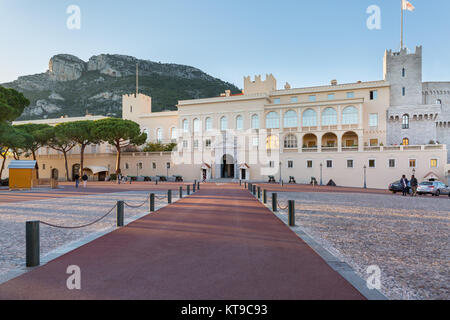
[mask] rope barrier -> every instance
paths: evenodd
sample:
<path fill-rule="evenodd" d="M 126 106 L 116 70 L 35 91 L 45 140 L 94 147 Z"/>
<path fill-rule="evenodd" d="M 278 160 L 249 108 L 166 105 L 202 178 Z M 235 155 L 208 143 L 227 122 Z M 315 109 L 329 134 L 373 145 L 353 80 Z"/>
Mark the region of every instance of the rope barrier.
<path fill-rule="evenodd" d="M 126 202 L 123 203 L 128 207 L 133 208 L 139 208 L 145 205 L 148 201 L 150 197 L 150 194 L 141 204 L 137 205 L 132 205 Z"/>
<path fill-rule="evenodd" d="M 280 203 L 281 202 L 277 201 L 277 205 L 280 210 L 287 210 L 289 206 L 289 204 L 288 204 L 285 206 L 280 205 Z"/>
<path fill-rule="evenodd" d="M 67 229 L 77 229 L 87 227 L 92 225 L 100 221 L 108 216 L 117 206 L 117 204 L 116 204 L 103 216 L 100 218 L 88 224 L 83 225 L 79 226 L 70 227 L 68 226 L 60 226 L 45 222 L 41 221 L 39 221 L 41 224 L 56 228 Z"/>

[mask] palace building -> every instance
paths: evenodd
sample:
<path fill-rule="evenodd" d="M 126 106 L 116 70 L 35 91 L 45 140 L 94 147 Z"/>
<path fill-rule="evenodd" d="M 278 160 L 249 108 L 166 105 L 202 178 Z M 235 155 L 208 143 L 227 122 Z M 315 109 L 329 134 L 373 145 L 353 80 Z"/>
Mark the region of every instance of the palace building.
<path fill-rule="evenodd" d="M 341 186 L 384 188 L 404 174 L 408 176 L 415 174 L 419 180 L 438 179 L 446 182 L 450 174 L 450 158 L 446 147 L 450 144 L 450 82 L 422 82 L 422 47 L 417 47 L 413 54 L 404 49 L 398 52 L 386 51 L 384 58 L 384 80 L 341 84 L 333 79 L 329 85 L 294 89 L 287 83 L 279 90 L 274 75 L 250 77 L 245 77 L 243 92 L 237 95 L 227 91 L 218 97 L 179 101 L 177 111 L 163 112 L 152 112 L 151 97 L 140 94 L 123 95 L 123 118 L 137 122 L 148 136 L 148 142 L 177 143 L 175 152 L 159 152 L 155 153 L 129 152 L 122 157 L 122 174 L 133 176 L 164 176 L 181 175 L 186 180 L 207 180 L 229 179 L 255 181 L 281 180 L 288 182 L 293 179 L 298 183 L 310 183 L 313 177 L 319 183 L 327 184 L 330 180 Z M 114 149 L 107 145 L 92 146 L 87 152 L 85 162 L 92 176 L 102 179 L 115 171 Z M 40 174 L 45 178 L 64 172 L 62 155 L 45 148 L 39 151 Z M 69 164 L 75 173 L 79 160 L 79 150 L 72 150 Z M 65 118 L 52 121 L 69 121 Z"/>

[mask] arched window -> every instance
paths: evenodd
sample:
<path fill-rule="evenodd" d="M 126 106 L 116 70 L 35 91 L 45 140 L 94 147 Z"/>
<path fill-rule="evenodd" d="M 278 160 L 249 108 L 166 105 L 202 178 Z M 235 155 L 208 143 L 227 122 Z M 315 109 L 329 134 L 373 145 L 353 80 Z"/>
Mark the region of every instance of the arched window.
<path fill-rule="evenodd" d="M 317 126 L 317 112 L 312 109 L 307 109 L 303 114 L 303 119 L 302 123 L 303 127 Z"/>
<path fill-rule="evenodd" d="M 284 115 L 284 127 L 289 128 L 296 127 L 298 126 L 297 113 L 296 111 L 290 110 L 291 111 L 287 111 Z"/>
<path fill-rule="evenodd" d="M 171 139 L 172 141 L 176 141 L 177 139 L 177 130 L 174 126 L 172 129 L 171 127 Z"/>
<path fill-rule="evenodd" d="M 259 116 L 255 114 L 252 117 L 251 122 L 252 120 L 252 129 L 259 129 Z"/>
<path fill-rule="evenodd" d="M 293 148 L 298 148 L 298 144 L 296 135 L 292 134 L 288 134 L 285 138 L 284 141 L 284 148 L 292 149 Z"/>
<path fill-rule="evenodd" d="M 402 129 L 409 129 L 409 115 L 406 114 L 402 116 Z"/>
<path fill-rule="evenodd" d="M 228 129 L 228 123 L 227 118 L 228 117 L 224 116 L 220 119 L 221 129 L 223 131 Z"/>
<path fill-rule="evenodd" d="M 276 129 L 280 127 L 279 118 L 279 117 L 278 113 L 274 112 L 271 112 L 267 115 L 266 120 L 266 128 L 269 129 Z"/>
<path fill-rule="evenodd" d="M 242 130 L 243 128 L 243 117 L 240 115 L 236 117 L 236 129 L 238 130 Z"/>
<path fill-rule="evenodd" d="M 442 100 L 438 99 L 437 99 L 435 103 L 435 104 L 440 105 L 442 105 Z"/>
<path fill-rule="evenodd" d="M 194 119 L 193 123 L 194 127 L 194 132 L 197 133 L 201 132 L 201 121 L 198 119 Z"/>
<path fill-rule="evenodd" d="M 335 109 L 330 107 L 327 107 L 322 113 L 322 125 L 326 125 L 324 126 L 331 125 L 336 125 L 337 123 L 337 113 Z"/>
<path fill-rule="evenodd" d="M 184 119 L 186 120 L 183 120 L 183 126 L 182 124 L 183 128 L 183 132 L 189 132 L 189 125 L 188 120 Z"/>
<path fill-rule="evenodd" d="M 211 131 L 212 129 L 212 118 L 208 117 L 207 119 L 206 117 L 205 123 L 205 127 L 206 131 Z"/>
<path fill-rule="evenodd" d="M 407 146 L 409 145 L 409 139 L 407 138 L 403 138 L 402 143 L 402 145 Z"/>
<path fill-rule="evenodd" d="M 277 136 L 273 135 L 269 135 L 266 140 L 266 149 L 269 150 L 274 150 L 279 149 L 279 141 Z"/>
<path fill-rule="evenodd" d="M 163 139 L 162 129 L 158 128 L 156 132 L 157 140 L 158 143 L 161 143 Z"/>
<path fill-rule="evenodd" d="M 358 122 L 358 109 L 353 106 L 349 106 L 345 108 L 344 109 L 342 115 L 342 124 L 357 124 Z"/>

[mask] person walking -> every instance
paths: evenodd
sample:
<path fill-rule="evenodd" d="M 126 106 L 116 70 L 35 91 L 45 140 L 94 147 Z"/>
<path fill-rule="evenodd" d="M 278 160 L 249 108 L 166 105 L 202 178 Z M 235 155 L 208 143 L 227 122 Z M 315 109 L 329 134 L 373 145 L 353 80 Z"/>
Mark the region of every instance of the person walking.
<path fill-rule="evenodd" d="M 402 192 L 403 196 L 406 196 L 408 191 L 408 180 L 405 175 L 403 175 L 400 181 L 402 188 Z"/>
<path fill-rule="evenodd" d="M 82 175 L 83 187 L 86 188 L 87 186 L 88 177 L 86 173 L 84 173 L 83 177 Z"/>
<path fill-rule="evenodd" d="M 121 182 L 122 176 L 120 172 L 117 174 L 117 183 L 120 184 Z"/>
<path fill-rule="evenodd" d="M 77 189 L 78 188 L 80 180 L 80 176 L 77 174 L 76 173 L 74 177 L 75 181 L 75 185 Z"/>
<path fill-rule="evenodd" d="M 410 182 L 410 187 L 411 185 L 412 192 L 411 196 L 415 197 L 416 196 L 417 196 L 418 181 L 415 176 L 416 175 L 412 175 Z"/>

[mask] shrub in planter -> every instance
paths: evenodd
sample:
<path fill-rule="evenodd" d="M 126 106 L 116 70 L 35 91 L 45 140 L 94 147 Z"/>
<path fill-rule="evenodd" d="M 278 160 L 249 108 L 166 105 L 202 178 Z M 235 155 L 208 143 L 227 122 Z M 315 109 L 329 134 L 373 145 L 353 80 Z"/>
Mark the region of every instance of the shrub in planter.
<path fill-rule="evenodd" d="M 146 176 L 144 178 L 145 183 L 146 182 L 152 181 L 150 177 Z"/>
<path fill-rule="evenodd" d="M 116 181 L 117 179 L 117 175 L 115 174 L 110 174 L 110 181 Z"/>

